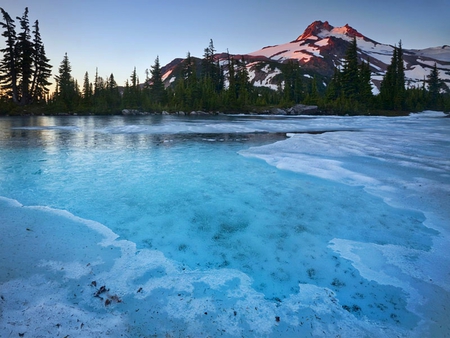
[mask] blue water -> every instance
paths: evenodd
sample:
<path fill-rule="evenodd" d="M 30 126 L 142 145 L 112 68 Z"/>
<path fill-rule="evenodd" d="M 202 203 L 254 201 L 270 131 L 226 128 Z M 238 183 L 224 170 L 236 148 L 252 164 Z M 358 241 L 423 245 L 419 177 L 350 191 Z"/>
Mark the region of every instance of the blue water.
<path fill-rule="evenodd" d="M 392 207 L 380 198 L 367 193 L 362 186 L 350 186 L 304 174 L 278 169 L 261 160 L 240 156 L 238 151 L 286 139 L 285 134 L 277 132 L 215 132 L 208 128 L 211 122 L 198 119 L 153 117 L 37 117 L 33 118 L 3 118 L 0 122 L 0 196 L 14 199 L 27 206 L 46 206 L 67 211 L 79 217 L 104 224 L 122 238 L 136 243 L 138 250 L 148 249 L 161 251 L 164 255 L 191 270 L 236 269 L 252 277 L 252 287 L 269 301 L 280 302 L 299 291 L 299 285 L 311 284 L 333 290 L 343 308 L 356 317 L 369 319 L 408 329 L 416 325 L 420 319 L 407 309 L 407 294 L 397 287 L 365 279 L 350 261 L 341 258 L 328 245 L 336 238 L 380 245 L 395 245 L 415 250 L 429 251 L 438 232 L 424 226 L 425 217 L 421 212 Z M 221 117 L 212 122 L 219 124 L 237 123 L 241 118 Z"/>

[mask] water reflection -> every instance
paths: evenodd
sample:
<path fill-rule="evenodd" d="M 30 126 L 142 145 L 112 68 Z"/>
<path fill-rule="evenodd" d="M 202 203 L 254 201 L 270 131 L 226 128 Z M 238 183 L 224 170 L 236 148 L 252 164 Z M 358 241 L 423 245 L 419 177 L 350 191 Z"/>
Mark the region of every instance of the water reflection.
<path fill-rule="evenodd" d="M 239 123 L 242 118 L 234 117 L 212 117 L 207 119 L 175 117 L 151 116 L 110 116 L 106 117 L 92 116 L 73 117 L 69 116 L 60 117 L 50 116 L 42 116 L 38 117 L 8 117 L 0 118 L 0 140 L 2 147 L 15 148 L 39 147 L 52 152 L 59 148 L 104 148 L 108 149 L 112 147 L 125 148 L 145 148 L 159 146 L 168 147 L 177 142 L 191 141 L 200 142 L 255 142 L 259 144 L 276 141 L 286 137 L 284 132 L 267 133 L 256 129 L 254 132 L 241 128 Z M 221 128 L 228 132 L 221 132 Z"/>

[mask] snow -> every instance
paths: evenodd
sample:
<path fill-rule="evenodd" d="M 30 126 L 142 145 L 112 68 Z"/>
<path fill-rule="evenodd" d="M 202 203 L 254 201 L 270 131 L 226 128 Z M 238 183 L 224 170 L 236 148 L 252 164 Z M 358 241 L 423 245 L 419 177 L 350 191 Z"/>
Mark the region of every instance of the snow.
<path fill-rule="evenodd" d="M 312 45 L 303 45 L 296 42 L 288 43 L 265 48 L 261 50 L 251 53 L 248 55 L 259 56 L 263 56 L 277 60 L 294 59 L 302 60 L 307 63 L 313 56 L 320 57 L 324 57 L 320 53 L 320 49 L 315 47 Z"/>
<path fill-rule="evenodd" d="M 247 66 L 249 70 L 249 77 L 250 81 L 253 81 L 253 85 L 257 87 L 262 87 L 262 86 L 270 88 L 273 90 L 277 90 L 278 89 L 278 85 L 270 83 L 275 76 L 281 74 L 281 70 L 277 68 L 273 70 L 268 66 L 270 65 L 266 65 L 259 71 L 267 74 L 264 78 L 263 80 L 254 80 L 255 78 L 256 71 L 251 67 L 255 65 L 258 63 L 252 63 Z"/>
<path fill-rule="evenodd" d="M 416 54 L 422 56 L 427 57 L 446 62 L 450 62 L 450 46 L 446 45 L 444 46 L 443 46 L 428 48 L 420 50 L 413 50 Z"/>
<path fill-rule="evenodd" d="M 0 118 L 0 253 L 0 336 L 59 336 L 64 337 L 111 336 L 137 337 L 160 336 L 251 336 L 440 337 L 449 335 L 450 267 L 450 213 L 450 119 L 440 112 L 428 111 L 404 117 L 321 117 L 225 116 L 212 118 L 138 117 L 60 117 Z"/>
<path fill-rule="evenodd" d="M 366 54 L 368 54 L 370 58 L 376 59 L 382 62 L 387 65 L 388 65 L 391 63 L 392 59 L 392 53 L 390 54 L 384 54 L 377 52 L 366 51 Z"/>
<path fill-rule="evenodd" d="M 174 69 L 170 70 L 163 74 L 162 79 L 162 81 L 164 81 L 172 74 L 173 70 Z M 172 83 L 172 80 L 171 81 Z"/>
<path fill-rule="evenodd" d="M 319 46 L 320 47 L 327 46 L 329 43 L 329 39 L 327 38 L 325 39 L 323 39 L 315 43 L 315 45 Z"/>
<path fill-rule="evenodd" d="M 424 68 L 420 65 L 415 65 L 410 68 L 412 69 L 406 69 L 405 72 L 405 77 L 409 79 L 419 79 L 418 81 L 425 79 L 428 75 L 429 73 L 429 69 L 426 69 Z"/>

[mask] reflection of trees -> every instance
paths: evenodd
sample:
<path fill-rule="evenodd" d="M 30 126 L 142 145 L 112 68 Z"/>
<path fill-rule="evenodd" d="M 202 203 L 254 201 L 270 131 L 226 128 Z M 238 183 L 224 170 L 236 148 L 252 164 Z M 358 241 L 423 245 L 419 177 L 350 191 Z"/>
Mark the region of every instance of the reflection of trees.
<path fill-rule="evenodd" d="M 171 147 L 181 142 L 270 142 L 285 138 L 285 133 L 194 133 L 160 132 L 159 126 L 167 126 L 167 121 L 158 116 L 147 117 L 101 116 L 33 116 L 31 117 L 7 117 L 0 119 L 0 140 L 5 144 L 16 147 L 41 147 L 47 151 L 54 152 L 61 148 L 97 148 L 106 150 L 115 148 L 132 149 L 138 149 L 158 147 Z M 203 121 L 198 121 L 200 127 Z M 179 120 L 183 123 L 187 121 Z"/>

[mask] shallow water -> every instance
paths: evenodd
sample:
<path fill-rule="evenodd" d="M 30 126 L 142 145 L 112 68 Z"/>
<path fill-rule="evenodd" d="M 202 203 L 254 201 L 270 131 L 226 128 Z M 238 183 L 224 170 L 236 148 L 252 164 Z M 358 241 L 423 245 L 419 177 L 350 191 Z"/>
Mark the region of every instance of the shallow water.
<path fill-rule="evenodd" d="M 64 242 L 54 251 L 70 255 L 74 245 L 65 243 L 68 235 L 78 238 L 89 251 L 62 265 L 74 276 L 65 278 L 74 282 L 86 281 L 103 276 L 103 283 L 113 286 L 125 301 L 114 305 L 114 313 L 106 312 L 108 322 L 120 319 L 124 332 L 141 335 L 170 333 L 174 335 L 214 335 L 217 330 L 226 335 L 270 335 L 326 332 L 336 334 L 376 336 L 380 332 L 394 336 L 431 330 L 425 313 L 430 306 L 442 306 L 430 295 L 440 291 L 449 292 L 445 273 L 441 276 L 428 261 L 435 251 L 438 239 L 448 244 L 444 220 L 430 224 L 430 219 L 447 217 L 441 211 L 425 216 L 434 210 L 432 203 L 420 204 L 417 198 L 418 180 L 445 196 L 449 182 L 449 157 L 442 157 L 442 147 L 449 147 L 448 139 L 442 138 L 439 121 L 448 124 L 448 119 L 425 119 L 419 127 L 413 117 L 387 120 L 382 118 L 290 118 L 220 117 L 211 119 L 155 117 L 38 117 L 34 118 L 4 118 L 0 120 L 0 195 L 26 206 L 45 206 L 44 215 L 32 213 L 37 209 L 19 208 L 6 199 L 0 209 L 10 232 L 20 209 L 26 210 L 21 220 L 35 219 L 52 241 Z M 47 257 L 48 247 L 38 245 L 33 255 L 40 256 L 39 267 L 28 268 L 34 273 L 15 272 L 6 259 L 1 261 L 9 273 L 0 280 L 9 287 L 14 275 L 31 279 L 42 273 L 56 284 L 60 282 L 53 258 Z M 168 324 L 161 327 L 154 323 L 146 330 L 132 322 L 148 320 L 143 314 L 129 315 L 133 307 L 145 308 L 142 300 L 157 296 L 161 313 L 153 314 L 160 321 L 162 316 Z M 111 253 L 95 250 L 99 229 L 111 229 L 120 239 L 110 241 Z M 84 298 L 78 310 L 95 313 L 106 308 L 92 305 L 92 299 Z M 396 144 L 413 127 L 421 132 L 409 143 Z M 82 219 L 60 221 L 58 210 L 65 210 Z M 97 262 L 93 271 L 79 268 L 86 259 Z M 179 298 L 190 299 L 180 316 Z M 242 314 L 249 306 L 258 309 L 256 314 Z M 91 318 L 83 330 L 92 329 L 97 325 Z M 215 314 L 215 320 L 205 321 L 205 313 Z M 14 329 L 3 321 L 3 333 Z M 431 141 L 421 146 L 425 134 Z M 75 304 L 62 296 L 61 303 Z M 121 276 L 119 265 L 129 271 Z M 437 316 L 448 314 L 447 310 L 440 309 Z M 277 318 L 276 312 L 283 313 L 283 322 Z M 402 203 L 403 196 L 414 203 Z M 387 132 L 382 137 L 376 127 Z M 448 195 L 441 203 L 449 205 Z M 445 263 L 447 258 L 435 253 Z M 307 330 L 303 323 L 311 320 Z M 37 243 L 46 241 L 40 235 Z M 4 247 L 2 256 L 9 255 Z M 347 324 L 332 324 L 338 320 Z"/>

